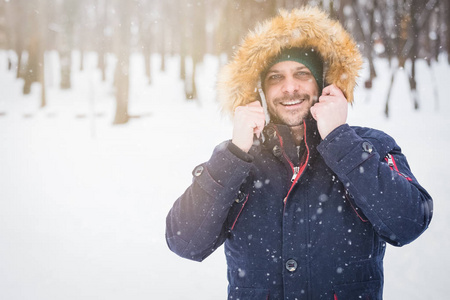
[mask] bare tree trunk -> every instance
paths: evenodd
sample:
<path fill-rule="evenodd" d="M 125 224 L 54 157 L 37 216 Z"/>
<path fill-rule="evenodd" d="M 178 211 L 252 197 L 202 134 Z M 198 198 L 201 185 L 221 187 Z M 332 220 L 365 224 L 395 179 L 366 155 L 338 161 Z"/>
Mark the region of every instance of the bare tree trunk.
<path fill-rule="evenodd" d="M 330 17 L 336 19 L 338 16 L 336 11 L 335 10 L 334 3 L 335 2 L 331 1 L 329 3 L 329 11 Z"/>
<path fill-rule="evenodd" d="M 39 72 L 40 52 L 41 42 L 39 36 L 37 36 L 40 32 L 34 32 L 29 41 L 28 51 L 28 57 L 26 67 L 24 71 L 23 77 L 24 79 L 23 94 L 29 94 L 31 91 L 31 86 L 33 83 L 38 81 L 39 77 Z M 34 22 L 38 22 L 36 19 Z M 34 27 L 37 28 L 39 27 Z"/>
<path fill-rule="evenodd" d="M 41 107 L 45 107 L 47 103 L 46 96 L 45 68 L 45 48 L 47 37 L 47 25 L 46 27 L 47 22 L 46 9 L 48 0 L 38 0 L 39 4 L 38 30 L 40 37 L 40 41 L 38 48 L 38 80 L 41 85 Z"/>
<path fill-rule="evenodd" d="M 167 28 L 166 23 L 167 25 L 167 20 L 165 20 L 161 18 L 162 19 L 158 22 L 159 32 L 159 38 L 158 36 L 159 44 L 159 48 L 158 48 L 161 60 L 160 63 L 160 70 L 161 72 L 165 72 L 166 68 L 166 54 L 167 50 L 166 45 L 167 39 L 166 41 L 168 31 Z M 159 9 L 162 15 L 167 15 L 169 10 L 168 5 L 165 1 L 161 1 L 159 4 Z"/>
<path fill-rule="evenodd" d="M 83 46 L 81 46 L 80 49 L 80 59 L 79 70 L 82 71 L 84 70 L 84 64 L 85 52 L 83 48 Z"/>
<path fill-rule="evenodd" d="M 188 43 L 192 41 L 192 37 L 188 37 L 189 32 L 188 29 L 188 15 L 185 10 L 177 10 L 177 18 L 176 23 L 179 27 L 178 34 L 179 32 L 180 48 L 179 50 L 180 54 L 180 72 L 179 76 L 181 80 L 186 81 L 186 65 L 187 47 Z"/>
<path fill-rule="evenodd" d="M 411 21 L 412 29 L 412 36 L 409 38 L 412 39 L 412 43 L 411 50 L 409 56 L 411 60 L 411 73 L 409 77 L 409 81 L 413 104 L 415 110 L 419 109 L 419 102 L 417 90 L 416 71 L 416 62 L 419 52 L 419 40 L 420 30 L 418 22 L 419 21 L 420 13 L 425 10 L 425 6 L 423 2 L 422 3 L 418 0 L 412 0 L 410 8 Z"/>
<path fill-rule="evenodd" d="M 337 18 L 344 27 L 346 22 L 347 17 L 345 16 L 344 9 L 346 6 L 351 5 L 351 1 L 349 0 L 340 0 L 340 3 L 339 8 L 337 11 Z"/>
<path fill-rule="evenodd" d="M 389 114 L 390 112 L 389 108 L 390 96 L 393 88 L 396 72 L 397 74 L 397 69 L 392 70 L 391 79 L 390 83 L 386 100 L 385 105 L 385 114 L 386 118 L 389 118 Z"/>
<path fill-rule="evenodd" d="M 8 36 L 8 40 L 11 46 L 10 46 L 15 52 L 17 56 L 17 61 L 16 78 L 22 78 L 23 65 L 23 55 L 25 48 L 25 26 L 23 26 L 22 21 L 25 17 L 26 9 L 26 3 L 24 3 L 24 0 L 17 0 L 15 1 L 8 1 L 4 3 L 5 7 L 5 11 L 4 11 L 6 19 Z"/>
<path fill-rule="evenodd" d="M 184 69 L 190 73 L 185 72 L 185 94 L 187 100 L 197 99 L 196 74 L 197 65 L 202 62 L 204 54 L 206 50 L 206 17 L 205 0 L 199 0 L 195 8 L 190 10 L 185 16 L 184 24 L 186 29 L 182 35 L 185 41 L 182 46 L 182 53 L 186 50 L 185 54 L 191 58 L 192 64 L 190 70 Z"/>
<path fill-rule="evenodd" d="M 165 27 L 163 24 L 162 29 L 162 33 L 160 39 L 161 37 L 160 52 L 161 61 L 160 64 L 160 70 L 161 72 L 165 72 L 166 68 L 166 36 Z"/>
<path fill-rule="evenodd" d="M 374 54 L 373 50 L 373 46 L 374 42 L 373 39 L 373 33 L 375 30 L 375 17 L 374 17 L 376 1 L 375 0 L 372 6 L 369 5 L 368 13 L 369 21 L 369 36 L 367 40 L 368 41 L 370 41 L 370 45 L 372 45 L 367 51 L 367 56 L 369 63 L 370 72 L 369 83 L 370 87 L 372 87 L 372 83 L 373 79 L 377 77 L 377 75 L 375 67 L 373 54 Z"/>
<path fill-rule="evenodd" d="M 26 65 L 24 67 L 23 73 L 21 77 L 24 79 L 23 94 L 29 94 L 31 91 L 31 85 L 39 80 L 39 59 L 40 43 L 43 41 L 40 37 L 40 32 L 39 28 L 40 24 L 40 18 L 37 12 L 39 8 L 39 3 L 33 1 L 29 9 L 30 14 L 25 16 L 29 18 L 28 19 L 31 27 L 35 29 L 35 30 L 30 31 L 27 41 L 26 47 L 27 55 Z"/>
<path fill-rule="evenodd" d="M 108 21 L 108 5 L 109 1 L 105 1 L 97 0 L 97 21 L 98 19 L 96 30 L 98 36 L 98 40 L 96 42 L 98 57 L 98 68 L 100 68 L 102 81 L 106 81 L 106 68 L 107 64 L 106 57 L 107 42 L 106 29 Z"/>
<path fill-rule="evenodd" d="M 16 49 L 16 52 L 18 60 L 17 63 L 16 78 L 21 78 L 22 76 L 22 67 L 23 69 L 22 62 L 23 50 L 21 49 Z"/>
<path fill-rule="evenodd" d="M 446 48 L 448 64 L 450 64 L 450 5 L 449 1 L 444 1 L 445 5 L 444 19 L 446 23 Z"/>
<path fill-rule="evenodd" d="M 390 67 L 391 65 L 392 58 L 394 55 L 396 48 L 395 44 L 388 32 L 388 28 L 385 23 L 386 22 L 381 22 L 378 24 L 379 28 L 378 32 L 385 48 L 384 51 L 388 59 L 389 65 Z M 380 15 L 386 15 L 388 8 L 386 3 L 383 1 L 374 0 L 374 4 L 378 11 Z M 396 10 L 391 9 L 394 11 Z M 394 23 L 397 24 L 399 23 Z"/>
<path fill-rule="evenodd" d="M 196 79 L 195 81 L 196 73 L 196 68 L 197 62 L 191 57 L 191 63 L 192 61 L 190 72 L 186 72 L 186 75 L 184 79 L 185 87 L 185 95 L 187 100 L 192 100 L 197 98 Z"/>
<path fill-rule="evenodd" d="M 61 76 L 60 88 L 63 89 L 70 89 L 71 87 L 71 72 L 72 58 L 72 54 L 70 48 L 65 48 L 60 50 L 60 54 Z"/>
<path fill-rule="evenodd" d="M 180 79 L 182 80 L 186 80 L 186 54 L 182 52 L 181 54 L 180 52 Z"/>
<path fill-rule="evenodd" d="M 98 68 L 100 69 L 101 73 L 102 82 L 106 80 L 106 59 L 104 51 L 100 50 L 98 54 Z"/>
<path fill-rule="evenodd" d="M 152 80 L 151 67 L 152 43 L 153 39 L 152 26 L 154 23 L 152 19 L 148 17 L 147 12 L 154 10 L 154 3 L 150 2 L 142 2 L 140 8 L 137 12 L 139 19 L 140 29 L 139 34 L 139 38 L 142 51 L 142 54 L 144 58 L 145 69 L 145 73 L 148 79 L 148 84 L 151 84 Z"/>
<path fill-rule="evenodd" d="M 411 59 L 412 66 L 411 64 L 411 74 L 409 77 L 410 91 L 411 91 L 414 108 L 416 110 L 420 109 L 419 108 L 419 102 L 417 90 L 417 82 L 415 78 L 416 76 L 416 59 L 417 58 L 413 57 Z"/>
<path fill-rule="evenodd" d="M 117 87 L 116 96 L 116 112 L 113 124 L 122 124 L 127 123 L 129 119 L 128 108 L 129 86 L 129 76 L 130 38 L 130 17 L 129 10 L 130 12 L 129 2 L 127 1 L 118 0 L 117 2 L 119 14 L 119 24 L 116 35 L 117 55 L 118 59 L 116 69 L 116 89 Z"/>
<path fill-rule="evenodd" d="M 74 30 L 75 20 L 78 15 L 79 0 L 65 0 L 62 4 L 62 11 L 64 15 L 62 19 L 62 26 L 63 30 L 60 36 L 60 48 L 59 55 L 60 53 L 61 75 L 61 80 L 60 85 L 61 89 L 70 89 L 71 87 L 72 56 L 72 52 L 74 45 Z"/>
<path fill-rule="evenodd" d="M 397 1 L 394 1 L 395 13 L 395 18 L 397 26 L 395 26 L 396 34 L 395 42 L 396 48 L 396 53 L 398 62 L 397 66 L 392 67 L 393 71 L 392 70 L 391 80 L 385 104 L 385 115 L 388 119 L 389 115 L 389 111 L 390 97 L 394 84 L 394 80 L 398 70 L 405 67 L 405 63 L 407 58 L 406 54 L 403 49 L 404 49 L 408 39 L 408 31 L 411 24 L 411 20 L 410 15 L 405 12 L 405 8 L 397 3 Z"/>
<path fill-rule="evenodd" d="M 376 72 L 374 63 L 373 58 L 373 44 L 372 35 L 374 28 L 374 11 L 373 7 L 368 8 L 364 14 L 364 8 L 354 3 L 352 5 L 353 11 L 356 16 L 356 26 L 364 40 L 364 46 L 363 48 L 365 56 L 368 59 L 370 72 L 369 78 L 365 82 L 365 88 L 370 89 L 372 86 L 372 82 L 375 77 L 376 79 Z M 363 22 L 370 25 L 365 31 L 363 26 Z M 366 20 L 366 15 L 370 19 Z"/>
<path fill-rule="evenodd" d="M 145 62 L 145 72 L 148 79 L 148 84 L 151 84 L 152 82 L 151 65 L 151 53 L 150 49 L 146 47 L 144 50 L 145 52 L 143 53 Z"/>
<path fill-rule="evenodd" d="M 45 107 L 47 105 L 46 92 L 46 87 L 45 72 L 45 68 L 44 49 L 42 49 L 42 51 L 40 55 L 40 59 L 42 63 L 42 67 L 39 68 L 39 81 L 41 85 L 41 107 Z"/>

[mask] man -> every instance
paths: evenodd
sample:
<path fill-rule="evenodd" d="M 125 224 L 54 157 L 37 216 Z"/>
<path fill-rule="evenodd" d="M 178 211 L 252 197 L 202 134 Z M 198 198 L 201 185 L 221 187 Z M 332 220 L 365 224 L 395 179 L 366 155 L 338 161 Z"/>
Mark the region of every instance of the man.
<path fill-rule="evenodd" d="M 226 108 L 234 113 L 233 139 L 218 146 L 209 161 L 196 167 L 193 172 L 194 182 L 175 203 L 167 217 L 166 238 L 171 250 L 185 258 L 202 261 L 224 242 L 228 268 L 228 299 L 382 299 L 383 277 L 383 260 L 386 242 L 396 246 L 402 246 L 414 240 L 428 227 L 432 214 L 432 199 L 414 177 L 400 148 L 391 137 L 377 130 L 346 125 L 348 102 L 352 101 L 356 77 L 361 64 L 361 58 L 355 43 L 339 24 L 317 9 L 305 8 L 283 13 L 263 24 L 244 41 L 234 58 L 221 73 L 219 94 Z M 261 94 L 256 93 L 260 84 Z"/>

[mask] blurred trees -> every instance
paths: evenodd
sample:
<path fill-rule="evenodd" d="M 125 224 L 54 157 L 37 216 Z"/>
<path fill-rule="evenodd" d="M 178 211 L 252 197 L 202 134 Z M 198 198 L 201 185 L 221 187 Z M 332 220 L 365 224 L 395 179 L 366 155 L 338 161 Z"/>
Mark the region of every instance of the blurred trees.
<path fill-rule="evenodd" d="M 23 93 L 29 93 L 32 82 L 40 82 L 42 87 L 41 106 L 45 106 L 45 52 L 51 50 L 59 53 L 61 78 L 60 88 L 71 88 L 72 51 L 79 51 L 82 59 L 85 51 L 95 52 L 98 56 L 98 67 L 101 71 L 103 80 L 106 79 L 106 55 L 112 55 L 116 58 L 115 85 L 117 108 L 114 123 L 119 124 L 128 122 L 128 86 L 129 58 L 132 53 L 141 53 L 145 61 L 145 72 L 150 85 L 152 81 L 151 66 L 151 54 L 159 54 L 161 58 L 160 69 L 165 70 L 165 58 L 170 55 L 180 57 L 180 77 L 185 83 L 186 100 L 197 98 L 195 76 L 197 66 L 206 54 L 231 56 L 242 38 L 256 23 L 276 14 L 279 8 L 291 9 L 307 4 L 319 6 L 328 11 L 332 17 L 336 18 L 353 34 L 370 66 L 370 72 L 365 84 L 365 88 L 371 88 L 373 79 L 377 76 L 374 60 L 377 56 L 387 58 L 391 63 L 391 89 L 398 71 L 407 72 L 414 106 L 419 109 L 420 103 L 416 91 L 415 66 L 417 59 L 424 59 L 431 66 L 438 60 L 440 52 L 450 53 L 450 1 L 446 0 L 327 0 L 245 0 L 132 0 L 128 1 L 114 0 L 5 0 L 0 3 L 0 48 L 14 51 L 17 59 L 10 61 L 11 70 L 24 80 Z M 389 103 L 390 91 L 387 91 L 385 114 L 389 115 Z M 83 59 L 78 67 L 83 68 Z"/>
<path fill-rule="evenodd" d="M 5 2 L 0 5 L 2 15 L 0 20 L 3 25 L 1 28 L 1 35 L 2 48 L 15 51 L 17 55 L 17 62 L 16 77 L 24 79 L 23 94 L 30 94 L 31 85 L 35 82 L 39 82 L 43 88 L 41 90 L 41 105 L 43 108 L 46 104 L 44 68 L 44 55 L 47 44 L 48 10 L 47 11 L 48 0 L 38 0 L 30 2 L 23 0 L 18 0 L 10 2 Z M 10 66 L 12 67 L 11 61 Z"/>
<path fill-rule="evenodd" d="M 115 0 L 115 5 L 116 3 L 118 17 L 115 25 L 114 46 L 117 59 L 117 65 L 115 71 L 116 101 L 117 103 L 116 108 L 116 112 L 114 120 L 114 124 L 122 124 L 127 122 L 129 117 L 128 112 L 129 79 L 130 46 L 131 38 L 130 40 L 131 18 L 131 7 L 129 3 L 134 1 Z"/>

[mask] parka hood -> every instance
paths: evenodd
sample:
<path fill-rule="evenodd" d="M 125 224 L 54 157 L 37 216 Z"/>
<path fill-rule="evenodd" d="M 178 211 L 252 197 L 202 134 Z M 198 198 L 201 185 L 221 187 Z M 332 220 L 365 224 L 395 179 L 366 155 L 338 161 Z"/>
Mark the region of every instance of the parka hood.
<path fill-rule="evenodd" d="M 362 65 L 362 57 L 354 40 L 338 21 L 330 19 L 328 15 L 320 9 L 312 7 L 305 7 L 291 11 L 281 10 L 277 16 L 258 25 L 254 31 L 250 32 L 241 44 L 231 61 L 219 72 L 218 81 L 218 98 L 222 105 L 223 110 L 233 114 L 235 107 L 247 104 L 254 101 L 259 100 L 258 87 L 261 72 L 265 70 L 271 61 L 282 49 L 295 47 L 304 48 L 310 47 L 319 52 L 324 61 L 325 67 L 324 81 L 328 84 L 334 84 L 341 89 L 349 102 L 353 103 L 353 91 L 355 87 L 358 73 Z"/>

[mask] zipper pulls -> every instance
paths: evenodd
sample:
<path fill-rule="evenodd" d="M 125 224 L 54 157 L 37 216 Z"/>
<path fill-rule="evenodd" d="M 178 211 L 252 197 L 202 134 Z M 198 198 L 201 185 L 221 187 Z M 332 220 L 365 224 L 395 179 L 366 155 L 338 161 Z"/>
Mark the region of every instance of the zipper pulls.
<path fill-rule="evenodd" d="M 295 182 L 294 181 L 298 174 L 300 169 L 299 167 L 294 167 L 294 170 L 293 175 L 291 179 L 291 182 Z"/>
<path fill-rule="evenodd" d="M 394 167 L 394 165 L 392 157 L 389 153 L 386 155 L 386 159 L 388 164 L 391 168 L 392 170 Z"/>
<path fill-rule="evenodd" d="M 394 171 L 394 170 L 400 175 L 407 179 L 408 181 L 412 181 L 412 178 L 411 178 L 405 174 L 399 171 L 398 167 L 396 165 L 394 158 L 391 154 L 388 153 L 385 158 L 385 159 L 387 162 L 390 169 Z"/>

